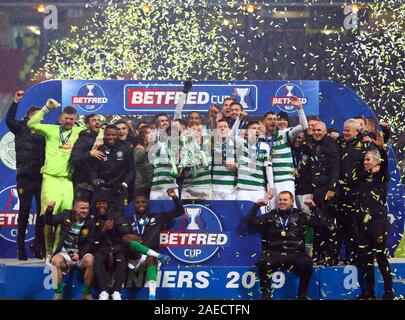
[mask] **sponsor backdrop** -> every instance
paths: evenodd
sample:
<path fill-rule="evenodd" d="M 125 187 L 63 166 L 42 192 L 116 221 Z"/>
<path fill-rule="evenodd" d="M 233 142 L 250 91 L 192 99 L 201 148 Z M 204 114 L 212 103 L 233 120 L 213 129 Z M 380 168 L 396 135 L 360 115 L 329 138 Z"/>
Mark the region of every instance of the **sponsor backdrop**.
<path fill-rule="evenodd" d="M 257 259 L 260 252 L 260 240 L 258 235 L 247 230 L 243 218 L 247 213 L 252 203 L 211 201 L 187 206 L 184 215 L 176 220 L 171 228 L 162 234 L 162 245 L 172 258 L 172 265 L 183 265 L 198 264 L 204 266 L 251 266 Z M 189 94 L 183 113 L 195 110 L 206 112 L 212 103 L 221 104 L 225 97 L 231 96 L 241 102 L 247 112 L 252 115 L 261 115 L 270 110 L 278 112 L 282 109 L 292 116 L 296 113 L 289 104 L 289 96 L 295 95 L 302 99 L 306 115 L 319 115 L 328 127 L 335 127 L 341 130 L 345 119 L 355 116 L 374 116 L 369 107 L 351 90 L 338 84 L 326 81 L 244 81 L 232 83 L 217 81 L 196 82 Z M 62 102 L 62 106 L 71 105 L 76 106 L 80 114 L 96 113 L 106 115 L 151 115 L 161 112 L 172 114 L 182 86 L 181 82 L 162 81 L 158 82 L 134 81 L 50 81 L 42 83 L 29 89 L 20 105 L 17 117 L 22 118 L 31 104 L 41 106 L 51 97 Z M 15 184 L 15 161 L 14 140 L 3 119 L 0 124 L 0 258 L 14 258 L 16 254 L 16 224 L 19 205 Z M 389 188 L 388 204 L 390 209 L 391 229 L 389 239 L 390 250 L 393 255 L 404 231 L 404 207 L 403 190 L 392 149 L 390 149 L 389 162 L 391 178 Z M 33 225 L 35 221 L 35 203 L 34 203 L 27 237 L 28 241 L 33 238 Z M 56 123 L 58 111 L 54 111 L 46 116 L 46 123 Z M 152 205 L 156 211 L 166 211 L 165 204 L 157 202 Z"/>

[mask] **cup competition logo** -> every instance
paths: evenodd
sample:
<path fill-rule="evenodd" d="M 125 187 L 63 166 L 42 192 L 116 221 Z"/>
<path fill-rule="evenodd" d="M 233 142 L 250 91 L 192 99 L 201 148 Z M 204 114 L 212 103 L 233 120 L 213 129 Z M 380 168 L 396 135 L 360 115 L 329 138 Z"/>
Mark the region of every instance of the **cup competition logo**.
<path fill-rule="evenodd" d="M 0 236 L 5 239 L 11 242 L 16 242 L 17 236 L 17 227 L 18 213 L 20 206 L 20 202 L 18 196 L 18 192 L 24 192 L 23 189 L 17 191 L 17 187 L 14 185 L 6 188 L 0 191 Z M 27 230 L 26 241 L 31 241 L 34 237 L 34 228 L 29 227 Z M 28 226 L 34 226 L 35 222 L 36 214 L 30 213 L 28 221 Z M 34 204 L 32 208 L 36 208 Z"/>
<path fill-rule="evenodd" d="M 191 204 L 185 206 L 185 211 L 183 217 L 176 218 L 174 226 L 170 230 L 162 231 L 160 235 L 160 247 L 166 247 L 173 257 L 182 262 L 192 264 L 204 262 L 214 256 L 220 248 L 228 243 L 228 235 L 223 232 L 222 224 L 215 213 L 204 205 Z"/>
<path fill-rule="evenodd" d="M 297 85 L 290 83 L 282 85 L 278 88 L 275 94 L 271 99 L 272 106 L 278 107 L 282 111 L 289 113 L 292 113 L 296 111 L 295 106 L 291 105 L 290 98 L 292 96 L 296 96 L 301 100 L 303 105 L 307 104 L 308 100 L 304 97 L 304 93 L 302 89 Z"/>
<path fill-rule="evenodd" d="M 187 96 L 185 104 L 185 111 L 197 111 L 206 112 L 212 104 L 217 104 L 221 105 L 225 99 L 230 97 L 240 102 L 246 112 L 252 112 L 257 110 L 258 102 L 258 90 L 256 85 L 246 84 L 245 85 L 221 84 L 212 85 L 208 84 L 195 84 Z M 173 111 L 180 98 L 183 85 L 174 84 L 172 85 L 139 84 L 135 85 L 126 85 L 124 91 L 125 110 L 137 112 L 142 111 Z"/>
<path fill-rule="evenodd" d="M 105 104 L 108 102 L 108 98 L 107 98 L 103 89 L 97 84 L 89 83 L 90 84 L 85 84 L 80 87 L 77 92 L 75 96 L 72 96 L 71 104 L 78 107 L 82 110 L 86 112 L 94 112 L 98 110 Z"/>

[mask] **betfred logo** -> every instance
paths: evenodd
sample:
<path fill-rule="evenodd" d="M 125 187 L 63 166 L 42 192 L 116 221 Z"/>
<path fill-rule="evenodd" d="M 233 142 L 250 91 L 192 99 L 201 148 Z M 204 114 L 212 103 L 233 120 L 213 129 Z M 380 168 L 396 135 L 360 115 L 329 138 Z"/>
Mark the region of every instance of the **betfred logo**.
<path fill-rule="evenodd" d="M 213 211 L 202 205 L 192 204 L 184 206 L 185 210 L 183 217 L 180 217 L 175 220 L 175 224 L 171 229 L 160 233 L 160 246 L 164 247 L 178 260 L 183 262 L 192 264 L 204 262 L 214 256 L 221 247 L 228 244 L 228 236 L 223 230 L 221 222 Z"/>
<path fill-rule="evenodd" d="M 181 94 L 181 91 L 148 89 L 128 89 L 128 107 L 134 107 L 153 106 L 157 107 L 166 106 L 175 106 L 177 103 Z M 209 102 L 210 97 L 208 92 L 190 92 L 187 97 L 186 104 L 205 104 Z"/>
<path fill-rule="evenodd" d="M 80 87 L 77 92 L 75 96 L 72 96 L 71 105 L 76 106 L 86 112 L 94 112 L 98 110 L 105 104 L 108 102 L 108 98 L 106 97 L 103 89 L 99 85 L 92 83 L 88 83 L 90 84 L 85 84 Z"/>
<path fill-rule="evenodd" d="M 0 191 L 0 236 L 5 239 L 11 242 L 16 242 L 17 237 L 18 217 L 18 213 L 20 206 L 20 202 L 18 196 L 18 192 L 24 192 L 23 188 L 19 191 L 18 191 L 15 185 L 6 188 Z M 29 216 L 28 223 L 29 227 L 27 228 L 26 241 L 31 241 L 34 237 L 34 228 L 30 227 L 35 225 L 36 214 L 30 214 Z M 35 205 L 32 205 L 32 208 L 35 208 Z"/>
<path fill-rule="evenodd" d="M 276 90 L 275 96 L 272 97 L 271 102 L 272 105 L 279 108 L 280 110 L 288 113 L 292 113 L 296 111 L 296 108 L 291 104 L 290 97 L 293 96 L 297 96 L 301 100 L 303 105 L 307 104 L 308 100 L 304 97 L 304 93 L 302 89 L 297 85 L 290 83 L 283 85 Z"/>
<path fill-rule="evenodd" d="M 220 84 L 214 85 L 206 84 L 202 85 L 194 84 L 191 91 L 188 93 L 183 111 L 198 111 L 207 112 L 209 108 L 212 104 L 222 104 L 225 98 L 230 97 L 241 103 L 244 108 L 248 113 L 257 110 L 258 100 L 258 91 L 256 85 L 246 84 L 235 85 L 233 84 Z M 124 91 L 125 110 L 134 112 L 145 111 L 173 111 L 182 93 L 183 85 L 178 84 L 172 85 L 159 85 L 161 84 L 151 85 L 147 84 L 143 85 L 129 85 L 125 86 Z"/>

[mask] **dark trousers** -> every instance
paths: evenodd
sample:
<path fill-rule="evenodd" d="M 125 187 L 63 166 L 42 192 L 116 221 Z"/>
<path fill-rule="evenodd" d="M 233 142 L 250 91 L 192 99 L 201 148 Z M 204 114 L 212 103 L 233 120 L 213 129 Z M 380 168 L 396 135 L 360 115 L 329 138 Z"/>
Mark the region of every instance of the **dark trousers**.
<path fill-rule="evenodd" d="M 345 251 L 345 255 L 344 259 L 349 262 L 352 262 L 356 259 L 359 240 L 359 223 L 361 223 L 360 218 L 360 209 L 358 204 L 358 200 L 359 192 L 341 192 L 338 203 L 338 211 L 336 212 L 337 232 L 337 249 L 339 250 L 343 244 Z"/>
<path fill-rule="evenodd" d="M 93 191 L 84 188 L 79 185 L 75 185 L 74 188 L 74 199 L 79 199 L 86 200 L 90 203 L 91 203 L 93 196 Z"/>
<path fill-rule="evenodd" d="M 374 258 L 376 258 L 384 283 L 385 293 L 392 293 L 392 277 L 389 262 L 387 256 L 387 238 L 389 227 L 389 221 L 386 215 L 381 217 L 370 219 L 367 223 L 363 223 L 359 229 L 359 240 L 360 242 L 357 261 L 358 267 L 363 274 L 364 286 L 364 293 L 374 295 L 375 278 L 374 273 Z"/>
<path fill-rule="evenodd" d="M 107 274 L 109 255 L 109 249 L 102 248 L 98 250 L 95 254 L 95 259 L 94 266 L 95 274 L 99 291 L 108 291 L 108 272 Z M 114 281 L 112 289 L 112 292 L 116 291 L 120 292 L 124 283 L 126 275 L 127 267 L 127 261 L 124 254 L 119 251 L 114 253 L 113 258 L 113 262 L 112 267 L 114 277 Z"/>
<path fill-rule="evenodd" d="M 316 188 L 313 193 L 313 199 L 316 204 L 320 210 L 325 224 L 314 228 L 313 256 L 315 260 L 321 261 L 325 259 L 335 260 L 337 254 L 336 241 L 336 229 L 334 223 L 334 210 L 335 210 L 333 205 L 335 202 L 332 198 L 331 202 L 324 199 L 329 188 Z"/>
<path fill-rule="evenodd" d="M 37 215 L 35 227 L 35 232 L 34 245 L 39 247 L 44 245 L 44 223 L 43 216 L 40 216 L 41 204 L 40 199 L 41 191 L 41 187 L 42 181 L 34 181 L 27 178 L 17 178 L 17 188 L 20 205 L 18 217 L 17 222 L 18 226 L 17 239 L 17 244 L 18 248 L 24 247 L 25 240 L 29 217 L 30 212 L 31 208 L 32 198 L 35 197 L 37 209 L 36 211 Z"/>
<path fill-rule="evenodd" d="M 258 267 L 261 288 L 262 292 L 266 292 L 271 293 L 271 284 L 269 280 L 271 278 L 271 274 L 280 268 L 285 268 L 291 270 L 295 274 L 299 276 L 300 280 L 298 293 L 298 297 L 302 296 L 307 294 L 310 279 L 312 274 L 313 266 L 312 259 L 305 253 L 283 253 L 275 251 L 265 251 L 259 260 Z"/>

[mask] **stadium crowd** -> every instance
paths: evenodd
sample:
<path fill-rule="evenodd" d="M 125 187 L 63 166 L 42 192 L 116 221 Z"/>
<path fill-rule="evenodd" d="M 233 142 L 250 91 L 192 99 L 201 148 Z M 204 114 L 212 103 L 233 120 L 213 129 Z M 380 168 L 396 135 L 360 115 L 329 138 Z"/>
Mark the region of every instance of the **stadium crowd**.
<path fill-rule="evenodd" d="M 43 124 L 46 113 L 61 107 L 57 101 L 49 98 L 44 108 L 31 107 L 23 120 L 15 120 L 19 103 L 24 95 L 24 91 L 17 91 L 6 118 L 7 125 L 16 136 L 17 170 L 17 187 L 21 204 L 18 221 L 18 259 L 26 261 L 25 236 L 32 197 L 39 203 L 35 239 L 30 249 L 36 257 L 55 267 L 57 280 L 54 299 L 63 299 L 62 275 L 76 266 L 84 271 L 83 299 L 91 299 L 91 288 L 95 283 L 101 300 L 121 300 L 121 290 L 127 270 L 144 268 L 149 286 L 149 299 L 156 299 L 157 272 L 160 265 L 169 261 L 169 257 L 159 252 L 159 234 L 169 222 L 184 213 L 183 203 L 192 200 L 247 200 L 255 202 L 245 222 L 260 229 L 263 238 L 262 255 L 257 263 L 263 300 L 272 298 L 269 275 L 279 267 L 289 267 L 301 277 L 298 298 L 307 299 L 308 284 L 314 265 L 331 266 L 341 264 L 354 264 L 363 271 L 365 284 L 361 299 L 375 299 L 373 265 L 376 258 L 384 280 L 384 299 L 393 299 L 392 282 L 386 247 L 389 224 L 386 202 L 388 177 L 387 143 L 390 135 L 387 123 L 380 122 L 381 131 L 377 130 L 377 123 L 371 118 L 346 119 L 341 136 L 338 128 L 329 128 L 317 117 L 306 117 L 300 99 L 292 96 L 289 103 L 297 109 L 299 125 L 290 127 L 287 113 L 270 111 L 257 120 L 249 117 L 240 103 L 229 97 L 221 105 L 212 105 L 206 118 L 194 110 L 183 118 L 182 109 L 192 85 L 191 81 L 185 81 L 173 118 L 163 113 L 155 116 L 153 123 L 142 119 L 134 127 L 123 119 L 113 123 L 101 123 L 99 114 L 86 115 L 84 128 L 76 126 L 77 114 L 73 107 L 67 106 L 62 110 L 57 124 Z M 169 212 L 150 214 L 148 200 L 173 200 L 176 208 Z M 113 288 L 108 287 L 107 270 L 114 270 Z M 132 208 L 130 215 L 125 213 L 127 206 Z"/>

